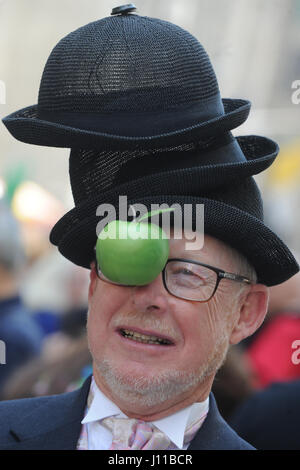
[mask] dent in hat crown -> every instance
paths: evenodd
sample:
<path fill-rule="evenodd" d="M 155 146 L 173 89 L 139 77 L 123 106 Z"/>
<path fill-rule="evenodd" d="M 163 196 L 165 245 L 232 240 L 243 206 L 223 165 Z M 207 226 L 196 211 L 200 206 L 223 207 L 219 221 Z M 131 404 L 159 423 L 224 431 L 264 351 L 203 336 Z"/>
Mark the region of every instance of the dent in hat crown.
<path fill-rule="evenodd" d="M 51 113 L 71 113 L 75 112 L 109 114 L 134 112 L 139 113 L 178 111 L 183 108 L 202 109 L 203 121 L 223 114 L 224 110 L 215 73 L 205 50 L 196 38 L 180 27 L 166 21 L 130 14 L 108 17 L 88 24 L 69 34 L 58 43 L 51 53 L 44 70 L 39 91 L 38 114 L 40 118 L 51 118 Z M 183 125 L 190 125 L 193 121 L 192 112 L 188 121 Z M 110 121 L 108 131 L 113 132 Z M 100 124 L 95 123 L 95 130 Z M 121 133 L 119 125 L 117 131 Z"/>

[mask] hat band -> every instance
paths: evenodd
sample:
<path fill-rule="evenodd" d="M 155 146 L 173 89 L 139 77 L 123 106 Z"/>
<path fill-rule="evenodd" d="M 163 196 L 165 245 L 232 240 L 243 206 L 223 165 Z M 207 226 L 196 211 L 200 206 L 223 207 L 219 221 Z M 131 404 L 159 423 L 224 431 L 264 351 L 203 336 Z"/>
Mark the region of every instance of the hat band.
<path fill-rule="evenodd" d="M 203 101 L 188 108 L 183 108 L 164 111 L 164 110 L 153 112 L 118 112 L 102 114 L 97 113 L 49 111 L 38 106 L 38 112 L 37 114 L 39 119 L 85 130 L 130 137 L 149 137 L 155 135 L 183 129 L 218 118 L 224 115 L 224 109 L 222 101 L 219 94 L 213 97 L 213 99 Z"/>

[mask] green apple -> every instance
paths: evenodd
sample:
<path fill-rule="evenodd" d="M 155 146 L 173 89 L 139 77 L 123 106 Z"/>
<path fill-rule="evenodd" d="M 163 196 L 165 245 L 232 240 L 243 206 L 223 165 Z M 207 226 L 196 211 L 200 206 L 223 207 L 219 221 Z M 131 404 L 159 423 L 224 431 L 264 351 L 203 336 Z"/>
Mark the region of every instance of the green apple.
<path fill-rule="evenodd" d="M 163 269 L 167 261 L 169 254 L 169 241 L 164 230 L 157 225 L 152 223 L 142 222 L 142 220 L 156 213 L 174 209 L 166 209 L 158 211 L 149 212 L 138 221 L 128 222 L 120 220 L 116 220 L 108 223 L 99 235 L 96 246 L 96 258 L 102 273 L 111 281 L 129 286 L 137 285 L 137 286 L 149 284 L 156 278 Z"/>

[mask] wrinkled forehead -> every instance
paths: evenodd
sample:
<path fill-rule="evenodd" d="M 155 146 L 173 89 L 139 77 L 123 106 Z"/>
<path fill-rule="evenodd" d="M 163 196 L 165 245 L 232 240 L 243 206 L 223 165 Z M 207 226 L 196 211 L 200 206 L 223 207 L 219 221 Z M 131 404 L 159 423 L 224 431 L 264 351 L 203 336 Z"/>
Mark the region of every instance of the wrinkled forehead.
<path fill-rule="evenodd" d="M 239 253 L 233 248 L 226 244 L 222 241 L 208 234 L 196 232 L 188 229 L 174 229 L 173 226 L 170 230 L 170 257 L 175 257 L 193 259 L 226 270 L 232 270 L 237 269 Z"/>

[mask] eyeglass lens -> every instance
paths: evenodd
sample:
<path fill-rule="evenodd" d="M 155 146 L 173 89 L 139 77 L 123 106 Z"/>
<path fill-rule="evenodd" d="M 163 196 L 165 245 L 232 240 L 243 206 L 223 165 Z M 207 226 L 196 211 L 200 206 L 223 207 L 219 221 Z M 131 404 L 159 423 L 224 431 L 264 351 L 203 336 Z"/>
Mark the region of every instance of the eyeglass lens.
<path fill-rule="evenodd" d="M 198 300 L 207 301 L 213 294 L 216 286 L 217 278 L 217 274 L 212 270 L 203 266 L 183 261 L 169 261 L 166 267 L 165 274 L 165 281 L 169 292 L 179 297 L 192 300 Z"/>

